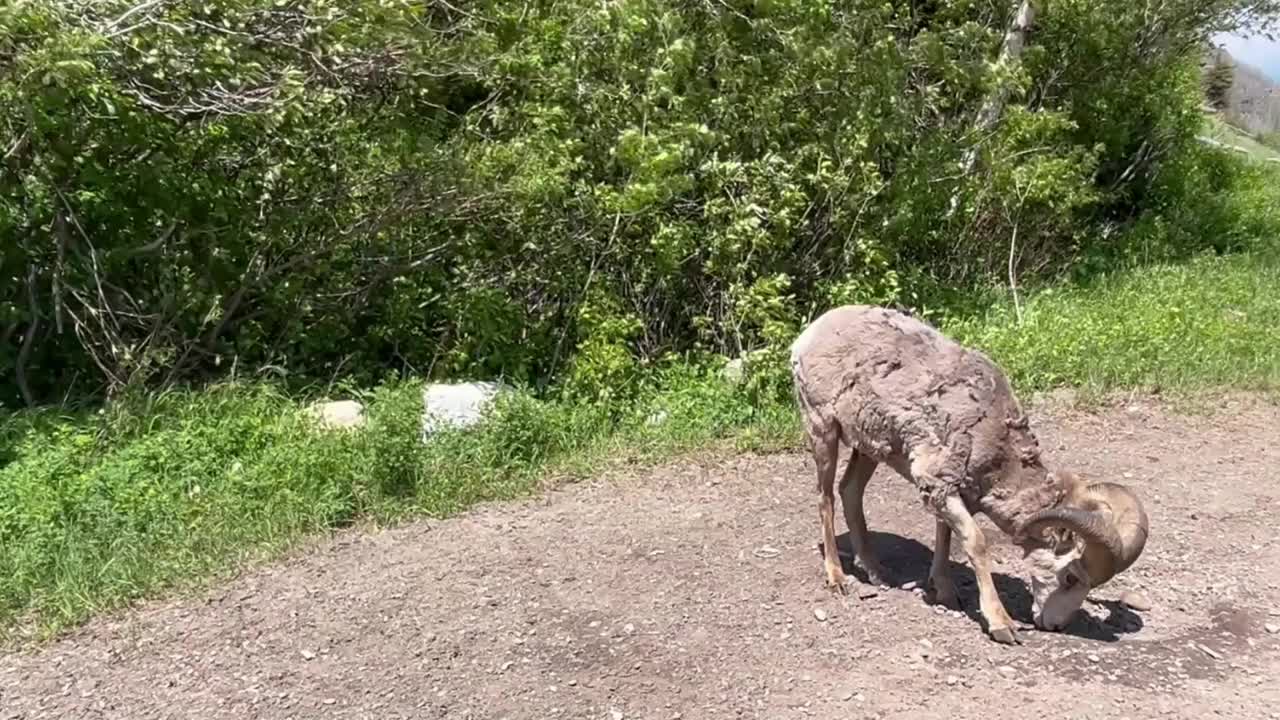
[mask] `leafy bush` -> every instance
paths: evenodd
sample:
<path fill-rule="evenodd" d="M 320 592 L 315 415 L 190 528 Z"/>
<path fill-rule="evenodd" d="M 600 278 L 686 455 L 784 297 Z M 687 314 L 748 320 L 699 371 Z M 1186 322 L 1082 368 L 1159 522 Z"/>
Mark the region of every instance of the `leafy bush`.
<path fill-rule="evenodd" d="M 1203 210 L 1224 227 L 1239 209 L 1205 200 L 1231 182 L 1196 153 L 1198 42 L 1268 2 L 1174 0 L 1155 9 L 1091 0 L 1047 4 L 1021 67 L 994 63 L 1016 3 L 826 1 L 685 3 L 662 0 L 450 3 L 312 0 L 211 0 L 196 4 L 31 0 L 0 7 L 0 400 L 39 403 L 122 388 L 272 372 L 299 384 L 344 376 L 361 385 L 380 383 L 387 369 L 418 376 L 499 376 L 540 385 L 559 379 L 581 397 L 634 396 L 643 371 L 669 352 L 777 353 L 782 338 L 811 312 L 840 301 L 931 303 L 938 292 L 1004 277 L 1011 244 L 1017 273 L 1029 280 L 1128 251 L 1130 237 L 1197 251 L 1206 242 L 1178 230 Z M 974 130 L 977 111 L 997 88 L 1011 91 L 1004 118 L 991 133 Z M 967 177 L 954 170 L 971 147 L 980 150 L 979 172 Z"/>

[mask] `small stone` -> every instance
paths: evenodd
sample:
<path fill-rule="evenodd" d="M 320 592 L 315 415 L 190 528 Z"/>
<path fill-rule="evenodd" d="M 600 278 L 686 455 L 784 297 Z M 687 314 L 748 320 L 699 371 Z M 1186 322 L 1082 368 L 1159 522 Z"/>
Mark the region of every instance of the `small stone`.
<path fill-rule="evenodd" d="M 996 670 L 1003 676 L 1007 678 L 1011 678 L 1017 675 L 1016 669 L 1011 666 L 1005 665 L 1000 667 Z"/>
<path fill-rule="evenodd" d="M 926 649 L 933 650 L 933 644 L 930 640 L 926 639 L 921 639 L 919 642 L 920 645 Z"/>
<path fill-rule="evenodd" d="M 333 698 L 326 698 L 322 701 L 324 705 L 334 705 L 337 701 Z"/>
<path fill-rule="evenodd" d="M 857 597 L 861 600 L 866 600 L 874 598 L 878 596 L 878 591 L 874 589 L 864 587 L 858 591 Z"/>
<path fill-rule="evenodd" d="M 1089 661 L 1095 663 L 1100 662 L 1100 657 L 1096 654 L 1091 654 L 1087 656 Z"/>
<path fill-rule="evenodd" d="M 571 687 L 573 687 L 577 685 L 577 681 L 574 679 L 569 679 L 566 684 Z"/>
<path fill-rule="evenodd" d="M 1131 590 L 1126 590 L 1120 594 L 1119 599 L 1120 603 L 1134 610 L 1141 611 L 1149 611 L 1153 606 L 1150 600 L 1143 594 L 1139 592 Z"/>
<path fill-rule="evenodd" d="M 828 618 L 828 613 L 824 609 L 820 608 L 815 608 L 813 611 L 814 617 L 820 622 L 825 622 Z"/>
<path fill-rule="evenodd" d="M 302 650 L 301 655 L 303 659 L 308 661 L 312 660 L 316 657 L 315 653 L 309 650 Z"/>
<path fill-rule="evenodd" d="M 635 630 L 634 624 L 628 623 L 623 627 L 623 631 L 627 634 L 633 634 Z"/>
<path fill-rule="evenodd" d="M 1200 648 L 1204 653 L 1216 660 L 1222 659 L 1221 655 L 1212 649 L 1205 645 L 1201 645 Z"/>
<path fill-rule="evenodd" d="M 1268 623 L 1264 626 L 1267 633 L 1274 634 L 1280 633 L 1280 624 L 1274 623 Z"/>
<path fill-rule="evenodd" d="M 865 697 L 862 693 L 858 693 L 854 695 L 854 699 L 855 701 L 860 703 L 864 701 Z"/>
<path fill-rule="evenodd" d="M 910 581 L 901 585 L 899 589 L 906 591 L 910 591 L 915 589 L 919 586 L 917 581 Z"/>
<path fill-rule="evenodd" d="M 959 683 L 959 679 L 955 676 L 947 676 L 946 680 L 947 686 L 954 686 Z"/>
<path fill-rule="evenodd" d="M 851 691 L 845 691 L 841 696 L 840 700 L 847 702 L 852 700 L 855 694 Z"/>
<path fill-rule="evenodd" d="M 624 715 L 622 711 L 615 708 L 610 708 L 609 713 L 611 720 L 623 720 Z"/>

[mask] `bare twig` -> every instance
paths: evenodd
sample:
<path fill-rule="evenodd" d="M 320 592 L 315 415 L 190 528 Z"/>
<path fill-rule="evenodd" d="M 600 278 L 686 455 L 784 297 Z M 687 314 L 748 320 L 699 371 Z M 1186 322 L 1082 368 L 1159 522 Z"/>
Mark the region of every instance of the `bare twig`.
<path fill-rule="evenodd" d="M 1022 324 L 1023 318 L 1015 271 L 1015 256 L 1019 227 L 1018 221 L 1015 221 L 1012 230 L 1009 249 L 1007 269 L 1008 271 L 1008 277 L 1015 307 L 1016 318 L 1019 325 Z"/>
<path fill-rule="evenodd" d="M 56 331 L 58 335 L 63 335 L 63 318 L 64 308 L 62 286 L 65 267 L 65 253 L 70 241 L 69 232 L 65 213 L 61 209 L 55 213 L 54 222 L 54 231 L 56 246 L 56 261 L 53 272 L 52 281 L 52 291 L 54 303 L 54 314 Z"/>
<path fill-rule="evenodd" d="M 35 399 L 30 388 L 27 376 L 27 367 L 33 347 L 35 338 L 40 326 L 40 314 L 36 292 L 37 268 L 32 264 L 28 269 L 27 280 L 27 287 L 30 318 L 15 365 L 15 380 L 24 402 L 28 407 L 34 407 Z"/>
<path fill-rule="evenodd" d="M 114 30 L 118 28 L 130 18 L 137 14 L 146 12 L 162 4 L 166 0 L 147 0 L 131 8 L 113 20 L 103 24 L 100 28 L 104 32 Z"/>
<path fill-rule="evenodd" d="M 617 237 L 622 215 L 621 211 L 616 211 L 610 236 L 604 249 L 593 257 L 586 280 L 580 295 L 579 304 L 586 300 L 598 266 L 604 255 L 608 254 Z M 557 342 L 547 376 L 552 377 L 558 367 L 562 353 L 564 343 L 569 332 L 570 323 L 565 323 Z"/>

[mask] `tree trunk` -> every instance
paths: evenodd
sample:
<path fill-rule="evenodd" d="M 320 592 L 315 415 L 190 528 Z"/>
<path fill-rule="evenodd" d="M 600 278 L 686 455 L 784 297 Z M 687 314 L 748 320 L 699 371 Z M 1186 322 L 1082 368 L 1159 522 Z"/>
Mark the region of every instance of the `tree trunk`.
<path fill-rule="evenodd" d="M 1004 83 L 998 83 L 995 89 L 986 97 L 976 119 L 974 135 L 980 138 L 965 153 L 961 165 L 961 185 L 957 187 L 952 197 L 948 218 L 957 210 L 964 179 L 971 175 L 977 163 L 978 149 L 982 136 L 990 132 L 999 121 L 1008 99 L 1009 87 Z M 1001 52 L 996 64 L 997 68 L 1017 66 L 1020 62 L 1027 40 L 1027 36 L 1034 23 L 1036 11 L 1032 0 L 1022 0 L 1004 37 Z"/>

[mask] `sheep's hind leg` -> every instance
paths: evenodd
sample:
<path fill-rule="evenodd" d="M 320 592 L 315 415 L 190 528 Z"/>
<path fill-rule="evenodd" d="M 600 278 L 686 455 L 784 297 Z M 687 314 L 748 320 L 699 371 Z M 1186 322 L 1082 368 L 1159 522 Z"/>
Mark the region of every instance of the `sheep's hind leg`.
<path fill-rule="evenodd" d="M 854 449 L 851 453 L 846 469 L 840 484 L 840 491 L 843 511 L 850 534 L 850 540 L 857 558 L 866 572 L 870 583 L 874 585 L 888 585 L 888 574 L 872 550 L 863 507 L 863 498 L 865 489 L 877 466 L 877 462 Z"/>
<path fill-rule="evenodd" d="M 953 581 L 948 570 L 951 545 L 951 529 L 945 520 L 938 518 L 936 522 L 934 553 L 931 565 L 926 594 L 926 598 L 928 602 L 956 610 L 960 608 Z"/>
<path fill-rule="evenodd" d="M 832 428 L 811 433 L 812 452 L 817 466 L 819 501 L 819 515 L 822 532 L 822 548 L 827 587 L 832 587 L 842 595 L 847 593 L 848 580 L 842 569 L 835 540 L 834 497 L 834 485 L 839 452 L 839 434 Z"/>
<path fill-rule="evenodd" d="M 988 626 L 988 632 L 995 641 L 1004 644 L 1020 644 L 1013 621 L 1000 600 L 992 575 L 988 547 L 983 533 L 959 497 L 952 495 L 945 499 L 939 512 L 959 539 L 973 567 L 979 590 L 980 611 Z"/>

